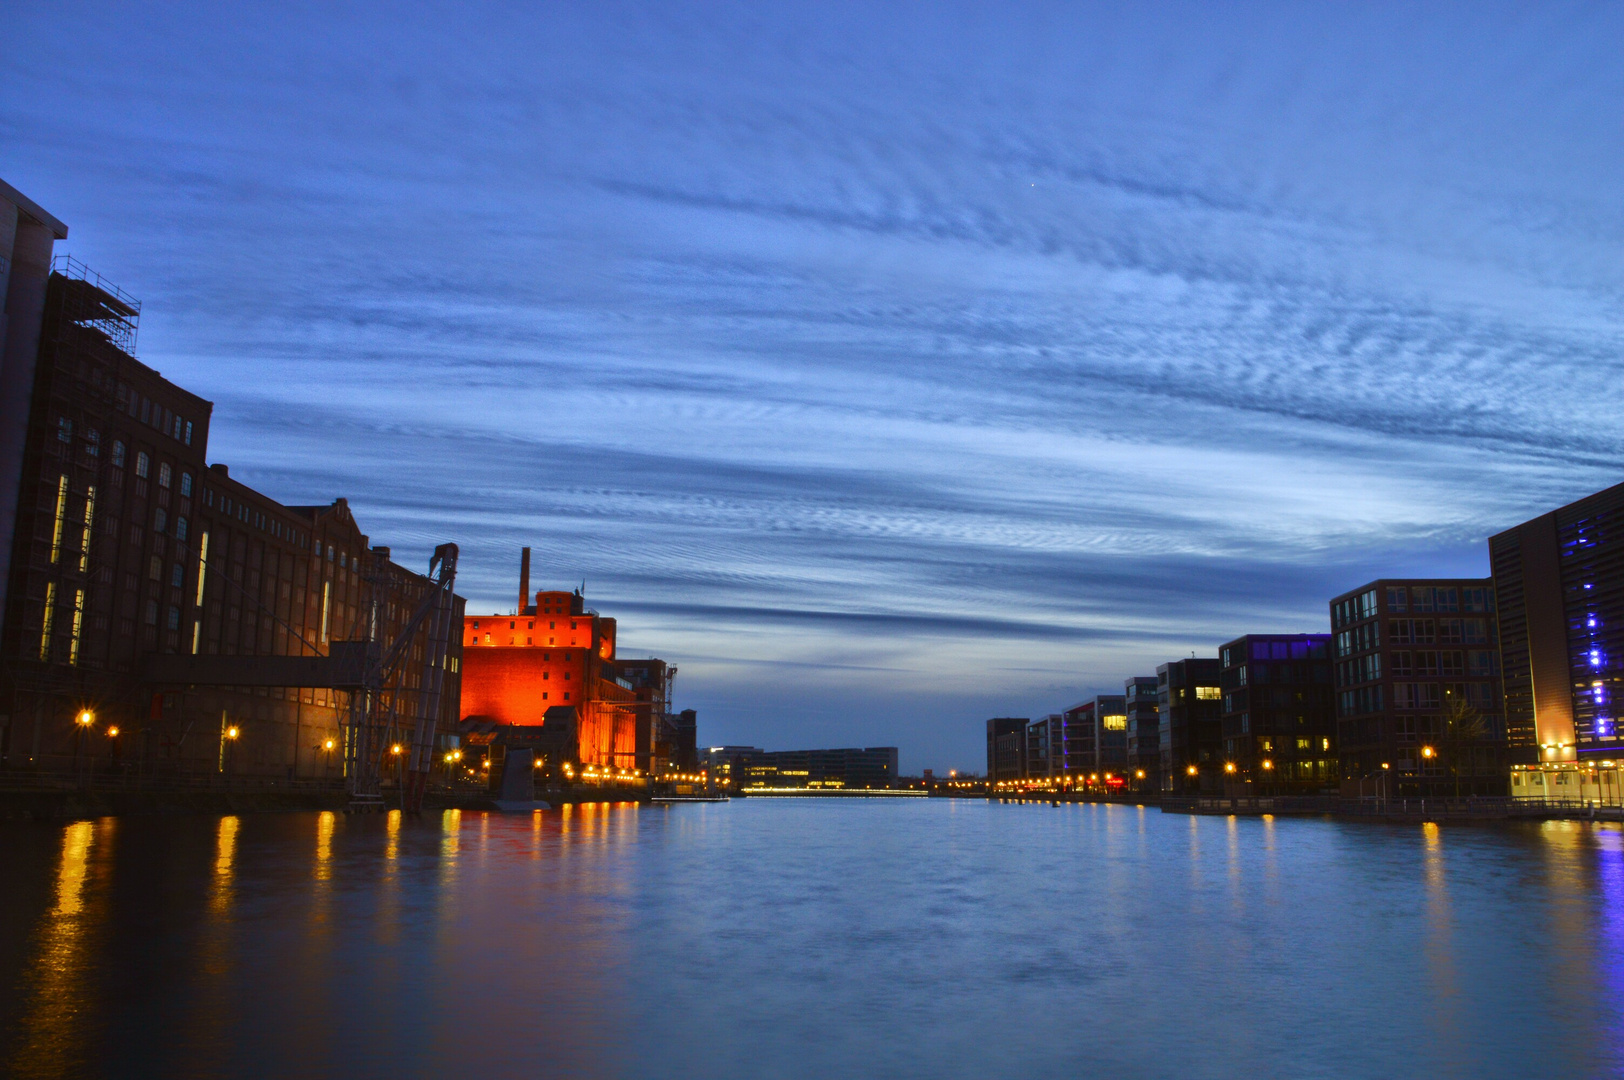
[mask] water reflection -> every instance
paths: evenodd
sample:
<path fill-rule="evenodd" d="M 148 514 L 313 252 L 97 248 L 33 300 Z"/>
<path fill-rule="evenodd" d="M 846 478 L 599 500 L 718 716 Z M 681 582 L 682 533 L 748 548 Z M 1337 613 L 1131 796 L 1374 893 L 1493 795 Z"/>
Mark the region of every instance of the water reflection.
<path fill-rule="evenodd" d="M 20 1077 L 66 1075 L 79 1070 L 84 1056 L 78 1029 L 88 1020 L 93 996 L 88 978 L 94 965 L 94 937 L 105 917 L 105 896 L 85 896 L 93 869 L 92 856 L 97 847 L 105 860 L 110 853 L 117 826 L 116 818 L 104 818 L 97 822 L 77 821 L 62 829 L 60 854 L 56 869 L 54 903 L 36 928 L 36 943 L 29 966 L 30 984 L 26 991 L 27 1007 L 20 1024 L 21 1050 L 10 1062 L 6 1073 Z"/>
<path fill-rule="evenodd" d="M 363 1075 L 820 1077 L 855 1075 L 1005 1076 L 1497 1076 L 1538 1046 L 1541 1076 L 1617 1075 L 1624 1052 L 1624 832 L 1591 826 L 1420 830 L 1297 819 L 1202 818 L 1109 806 L 1042 811 L 968 803 L 755 802 L 673 808 L 585 805 L 521 816 L 450 812 L 434 817 L 305 815 L 122 822 L 115 864 L 112 822 L 28 833 L 0 822 L 10 873 L 1 897 L 0 1028 L 13 1036 L 0 1075 Z M 1123 1001 L 1153 1001 L 1130 1039 L 1122 1038 Z M 1009 1039 L 1030 1018 L 1041 1018 L 1042 1038 Z"/>
<path fill-rule="evenodd" d="M 1456 1039 L 1459 1033 L 1459 985 L 1454 952 L 1454 920 L 1446 873 L 1442 831 L 1437 823 L 1427 822 L 1421 826 L 1423 858 L 1423 877 L 1426 897 L 1423 947 L 1428 979 L 1432 992 L 1432 1009 L 1435 1038 L 1446 1041 Z"/>

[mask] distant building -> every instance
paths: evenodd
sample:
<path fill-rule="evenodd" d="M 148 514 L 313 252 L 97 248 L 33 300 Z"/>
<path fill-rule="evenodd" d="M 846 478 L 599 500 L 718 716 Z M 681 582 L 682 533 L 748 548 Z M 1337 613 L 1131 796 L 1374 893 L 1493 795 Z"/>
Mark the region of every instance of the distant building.
<path fill-rule="evenodd" d="M 1505 795 L 1507 774 L 1493 579 L 1380 579 L 1340 595 L 1330 602 L 1337 715 L 1337 738 L 1343 783 L 1349 793 L 1400 795 Z"/>
<path fill-rule="evenodd" d="M 1159 665 L 1157 679 L 1159 709 L 1161 717 L 1161 790 L 1184 795 L 1221 794 L 1224 780 L 1223 705 L 1220 686 L 1221 662 L 1218 658 L 1190 658 Z"/>
<path fill-rule="evenodd" d="M 1024 780 L 1027 775 L 1027 726 L 1030 718 L 1003 717 L 986 720 L 987 758 L 987 775 L 990 783 Z"/>
<path fill-rule="evenodd" d="M 1064 710 L 1062 714 L 1062 744 L 1065 750 L 1064 773 L 1069 783 L 1078 786 L 1096 785 L 1115 789 L 1126 785 L 1125 775 L 1129 772 L 1126 700 L 1123 695 L 1099 695 Z"/>
<path fill-rule="evenodd" d="M 656 753 L 659 724 L 666 711 L 673 669 L 660 660 L 619 661 L 616 656 L 616 621 L 586 608 L 580 592 L 539 591 L 523 613 L 511 615 L 472 615 L 464 617 L 462 708 L 464 721 L 489 721 L 526 726 L 568 723 L 574 732 L 573 748 L 565 752 L 573 763 L 651 774 L 663 770 Z"/>
<path fill-rule="evenodd" d="M 743 777 L 738 785 L 745 790 L 754 787 L 781 787 L 851 789 L 883 789 L 891 787 L 897 779 L 898 751 L 897 747 L 872 747 L 760 752 L 743 763 Z"/>
<path fill-rule="evenodd" d="M 1060 776 L 1063 752 L 1063 717 L 1059 714 L 1051 714 L 1032 721 L 1027 726 L 1026 778 L 1032 780 L 1047 780 Z"/>
<path fill-rule="evenodd" d="M 766 753 L 763 748 L 737 745 L 726 745 L 705 748 L 699 755 L 699 764 L 713 783 L 726 787 L 742 782 L 748 765 Z"/>
<path fill-rule="evenodd" d="M 1226 788 L 1259 795 L 1319 793 L 1337 787 L 1339 776 L 1329 634 L 1247 635 L 1220 647 Z"/>
<path fill-rule="evenodd" d="M 1160 775 L 1161 771 L 1159 693 L 1158 680 L 1155 676 L 1129 678 L 1125 683 L 1124 708 L 1126 719 L 1126 770 L 1132 786 L 1140 790 L 1153 791 L 1160 790 Z"/>

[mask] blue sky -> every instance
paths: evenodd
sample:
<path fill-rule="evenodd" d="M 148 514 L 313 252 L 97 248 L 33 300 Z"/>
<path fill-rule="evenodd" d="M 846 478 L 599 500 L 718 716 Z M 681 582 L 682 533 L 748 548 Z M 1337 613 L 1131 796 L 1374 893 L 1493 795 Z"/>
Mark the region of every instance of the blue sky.
<path fill-rule="evenodd" d="M 1487 573 L 1486 535 L 1624 478 L 1624 173 L 1624 8 L 1592 5 L 613 5 L 103 5 L 23 0 L 7 9 L 11 45 L 0 81 L 0 175 L 70 224 L 69 251 L 144 301 L 141 358 L 217 404 L 211 456 L 272 495 L 297 504 L 347 495 L 370 534 L 416 564 L 443 538 L 462 544 L 461 589 L 474 611 L 512 608 L 520 545 L 535 548 L 537 586 L 586 584 L 591 603 L 620 620 L 622 649 L 677 662 L 680 704 L 700 709 L 702 741 L 791 747 L 899 744 L 904 770 L 980 767 L 986 716 L 1042 714 L 1241 633 L 1325 629 L 1328 597 L 1379 575 Z"/>

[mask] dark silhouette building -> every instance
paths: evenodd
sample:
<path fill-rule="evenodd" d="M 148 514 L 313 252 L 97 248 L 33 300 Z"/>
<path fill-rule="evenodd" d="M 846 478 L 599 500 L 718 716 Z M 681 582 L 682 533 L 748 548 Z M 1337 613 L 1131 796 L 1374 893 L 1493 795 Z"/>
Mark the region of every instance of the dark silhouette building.
<path fill-rule="evenodd" d="M 1224 779 L 1223 706 L 1220 685 L 1221 663 L 1218 658 L 1189 658 L 1158 665 L 1157 686 L 1161 726 L 1161 790 L 1184 795 L 1221 795 Z"/>
<path fill-rule="evenodd" d="M 1151 676 L 1131 678 L 1125 681 L 1124 708 L 1126 719 L 1126 759 L 1125 768 L 1131 784 L 1136 790 L 1153 791 L 1160 790 L 1161 761 L 1159 696 L 1157 678 Z"/>
<path fill-rule="evenodd" d="M 1028 747 L 1026 731 L 1030 718 L 991 718 L 986 723 L 987 755 L 987 776 L 989 783 L 1024 780 L 1027 775 L 1027 755 Z"/>
<path fill-rule="evenodd" d="M 1220 647 L 1226 790 L 1249 794 L 1307 794 L 1336 789 L 1339 780 L 1329 634 L 1246 635 Z"/>

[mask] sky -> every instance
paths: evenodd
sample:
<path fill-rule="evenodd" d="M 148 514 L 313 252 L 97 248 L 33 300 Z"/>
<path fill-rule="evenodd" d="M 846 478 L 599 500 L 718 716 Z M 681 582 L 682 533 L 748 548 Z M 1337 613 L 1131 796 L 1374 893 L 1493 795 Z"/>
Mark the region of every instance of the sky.
<path fill-rule="evenodd" d="M 536 4 L 94 4 L 13 0 L 0 87 L 0 175 L 70 225 L 68 252 L 143 301 L 138 355 L 215 406 L 209 456 L 271 496 L 296 505 L 346 496 L 371 539 L 422 569 L 434 544 L 455 540 L 470 613 L 513 610 L 521 545 L 535 549 L 534 587 L 576 588 L 619 623 L 621 652 L 675 662 L 677 705 L 698 709 L 702 745 L 899 746 L 902 770 L 983 769 L 986 717 L 1043 715 L 1246 633 L 1326 631 L 1328 598 L 1380 576 L 1488 574 L 1486 536 L 1624 478 L 1624 65 L 1624 7 L 1589 4 Z"/>

